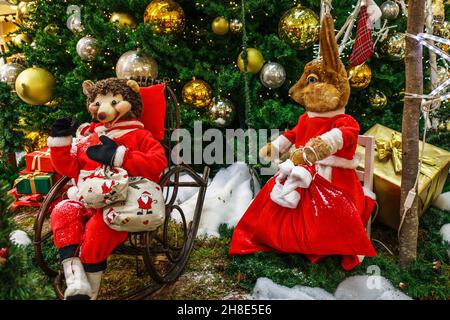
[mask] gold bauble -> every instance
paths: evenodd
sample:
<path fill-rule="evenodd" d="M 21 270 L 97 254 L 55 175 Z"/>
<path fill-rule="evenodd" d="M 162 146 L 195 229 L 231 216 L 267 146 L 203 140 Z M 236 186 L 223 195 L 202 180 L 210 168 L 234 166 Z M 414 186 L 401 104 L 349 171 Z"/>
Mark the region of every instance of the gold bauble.
<path fill-rule="evenodd" d="M 347 71 L 351 88 L 355 89 L 356 90 L 360 90 L 364 89 L 369 86 L 370 83 L 372 78 L 372 73 L 371 69 L 368 65 L 364 63 L 364 64 L 357 66 L 350 67 Z"/>
<path fill-rule="evenodd" d="M 55 36 L 56 35 L 57 35 L 59 29 L 57 25 L 55 24 L 50 24 L 46 26 L 43 31 L 47 34 Z"/>
<path fill-rule="evenodd" d="M 258 49 L 254 48 L 248 48 L 247 51 L 247 57 L 248 61 L 247 70 L 250 73 L 256 74 L 260 71 L 264 64 L 264 58 L 260 51 Z M 244 54 L 243 50 L 239 55 L 237 60 L 237 64 L 240 70 L 243 72 L 245 71 L 244 67 L 243 52 Z"/>
<path fill-rule="evenodd" d="M 292 47 L 298 50 L 303 50 L 313 45 L 319 38 L 320 20 L 316 13 L 310 9 L 304 7 L 300 5 L 298 5 L 285 12 L 281 19 L 278 28 L 279 36 Z"/>
<path fill-rule="evenodd" d="M 450 23 L 446 20 L 443 24 L 435 25 L 434 28 L 434 34 L 442 38 L 450 40 Z M 448 54 L 450 54 L 450 45 L 441 43 L 436 43 L 435 45 Z"/>
<path fill-rule="evenodd" d="M 386 95 L 382 92 L 378 90 L 373 90 L 375 91 L 370 92 L 368 98 L 370 104 L 372 108 L 376 110 L 380 110 L 384 108 L 387 104 L 387 99 Z"/>
<path fill-rule="evenodd" d="M 444 122 L 440 122 L 438 126 L 438 130 L 443 132 L 446 131 L 447 131 L 447 124 Z"/>
<path fill-rule="evenodd" d="M 197 109 L 202 109 L 207 107 L 211 104 L 212 100 L 212 90 L 209 84 L 203 80 L 198 79 L 194 79 L 185 84 L 182 90 L 183 101 L 193 107 Z"/>
<path fill-rule="evenodd" d="M 220 35 L 224 35 L 228 33 L 229 29 L 229 21 L 224 17 L 218 17 L 214 19 L 212 23 L 212 30 L 215 34 Z"/>
<path fill-rule="evenodd" d="M 381 54 L 389 60 L 394 61 L 399 61 L 404 59 L 406 46 L 405 34 L 397 32 L 388 36 L 388 38 L 382 42 L 380 50 L 381 50 Z"/>
<path fill-rule="evenodd" d="M 48 71 L 42 68 L 34 67 L 27 69 L 20 73 L 16 80 L 15 87 L 17 93 L 20 98 L 25 102 L 31 105 L 42 105 L 52 100 L 54 92 L 55 84 L 55 79 L 53 75 Z"/>
<path fill-rule="evenodd" d="M 183 10 L 181 6 L 177 3 L 171 0 L 153 0 L 147 7 L 144 14 L 144 24 L 146 25 L 152 22 L 152 27 L 153 31 L 157 34 L 175 34 L 180 32 L 184 29 L 185 23 L 185 15 Z"/>
<path fill-rule="evenodd" d="M 20 48 L 25 44 L 30 44 L 32 41 L 31 37 L 29 35 L 25 34 L 17 34 L 19 35 L 14 36 L 13 41 L 14 45 Z"/>
<path fill-rule="evenodd" d="M 26 153 L 30 153 L 34 151 L 44 149 L 47 145 L 47 139 L 49 135 L 47 133 L 43 133 L 38 131 L 31 131 L 26 134 L 25 137 L 24 150 Z"/>
<path fill-rule="evenodd" d="M 132 15 L 127 13 L 117 12 L 113 12 L 111 16 L 110 21 L 111 23 L 119 25 L 120 27 L 124 27 L 135 28 L 137 24 L 136 21 Z"/>

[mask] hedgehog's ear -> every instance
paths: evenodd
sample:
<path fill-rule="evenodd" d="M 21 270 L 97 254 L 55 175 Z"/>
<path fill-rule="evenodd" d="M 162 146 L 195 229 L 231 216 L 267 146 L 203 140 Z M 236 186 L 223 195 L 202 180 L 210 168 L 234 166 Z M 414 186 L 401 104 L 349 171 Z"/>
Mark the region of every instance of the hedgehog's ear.
<path fill-rule="evenodd" d="M 83 91 L 83 93 L 87 96 L 88 96 L 90 92 L 95 85 L 91 80 L 88 80 L 84 81 L 82 85 Z"/>
<path fill-rule="evenodd" d="M 139 86 L 137 82 L 133 80 L 128 80 L 127 82 L 127 86 L 131 88 L 134 92 L 139 93 L 140 91 L 140 90 Z"/>
<path fill-rule="evenodd" d="M 339 72 L 341 66 L 341 62 L 339 56 L 339 52 L 335 36 L 334 27 L 334 23 L 331 14 L 327 13 L 323 17 L 321 26 L 320 37 L 320 50 L 324 65 L 329 68 Z"/>

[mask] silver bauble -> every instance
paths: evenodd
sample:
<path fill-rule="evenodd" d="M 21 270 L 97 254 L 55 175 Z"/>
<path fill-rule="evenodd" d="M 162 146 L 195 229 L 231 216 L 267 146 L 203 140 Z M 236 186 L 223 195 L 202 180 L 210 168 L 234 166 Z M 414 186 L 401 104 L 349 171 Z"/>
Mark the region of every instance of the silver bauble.
<path fill-rule="evenodd" d="M 81 19 L 79 16 L 75 15 L 71 15 L 67 20 L 67 22 L 66 24 L 68 29 L 74 33 L 77 34 L 77 33 L 81 33 L 84 29 L 83 25 L 82 24 Z"/>
<path fill-rule="evenodd" d="M 231 19 L 229 23 L 229 27 L 230 31 L 234 33 L 238 33 L 242 31 L 242 29 L 243 25 L 241 21 L 237 19 Z"/>
<path fill-rule="evenodd" d="M 217 99 L 213 98 L 212 102 L 207 112 L 208 117 L 214 122 L 216 126 L 221 128 L 229 126 L 233 122 L 236 113 L 236 109 L 233 103 L 229 99 L 223 98 Z"/>
<path fill-rule="evenodd" d="M 284 83 L 286 79 L 286 73 L 284 68 L 281 64 L 274 62 L 270 62 L 265 64 L 260 73 L 260 80 L 264 86 L 271 89 L 275 89 L 281 87 Z"/>
<path fill-rule="evenodd" d="M 120 57 L 116 65 L 116 74 L 118 78 L 125 79 L 145 77 L 156 79 L 158 75 L 158 67 L 157 62 L 153 59 L 143 54 L 139 55 L 137 51 L 132 50 L 125 53 Z"/>
<path fill-rule="evenodd" d="M 24 70 L 25 70 L 25 67 L 19 64 L 15 63 L 6 63 L 0 67 L 0 81 L 3 82 L 7 83 L 9 85 L 14 86 L 15 84 L 16 79 L 20 73 Z"/>
<path fill-rule="evenodd" d="M 76 48 L 76 50 L 81 59 L 85 61 L 93 61 L 98 53 L 97 40 L 94 38 L 90 36 L 85 36 L 78 41 Z"/>
<path fill-rule="evenodd" d="M 380 9 L 382 13 L 382 19 L 393 20 L 397 18 L 400 12 L 400 7 L 395 1 L 389 0 L 380 5 Z"/>

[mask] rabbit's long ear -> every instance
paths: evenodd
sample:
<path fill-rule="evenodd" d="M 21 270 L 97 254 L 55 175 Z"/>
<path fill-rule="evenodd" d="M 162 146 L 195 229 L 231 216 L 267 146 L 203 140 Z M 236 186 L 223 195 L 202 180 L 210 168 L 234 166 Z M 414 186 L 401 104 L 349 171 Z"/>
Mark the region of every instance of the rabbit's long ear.
<path fill-rule="evenodd" d="M 323 17 L 321 26 L 320 37 L 320 50 L 324 65 L 338 72 L 340 68 L 341 64 L 338 48 L 335 36 L 334 27 L 334 23 L 331 14 L 327 13 Z"/>

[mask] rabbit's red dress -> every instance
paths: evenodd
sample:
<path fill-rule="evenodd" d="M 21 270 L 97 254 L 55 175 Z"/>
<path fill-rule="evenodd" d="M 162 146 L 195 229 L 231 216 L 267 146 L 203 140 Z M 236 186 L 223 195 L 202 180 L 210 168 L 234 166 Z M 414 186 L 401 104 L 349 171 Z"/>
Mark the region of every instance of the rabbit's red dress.
<path fill-rule="evenodd" d="M 300 116 L 297 126 L 293 129 L 285 132 L 281 138 L 285 141 L 282 150 L 294 143 L 296 147 L 304 146 L 311 138 L 319 136 L 333 145 L 335 153 L 308 169 L 314 178 L 308 188 L 298 188 L 294 190 L 301 196 L 296 208 L 283 207 L 272 200 L 271 193 L 276 183 L 276 176 L 269 180 L 253 201 L 236 227 L 232 239 L 229 255 L 247 254 L 259 251 L 274 251 L 282 253 L 301 253 L 306 255 L 311 261 L 315 262 L 325 255 L 343 255 L 342 267 L 348 271 L 360 263 L 358 256 L 372 256 L 377 255 L 365 231 L 365 226 L 374 207 L 374 195 L 366 196 L 355 170 L 359 159 L 355 155 L 359 130 L 359 125 L 351 116 L 344 114 L 331 114 L 328 118 L 319 114 L 316 116 L 306 113 Z"/>

